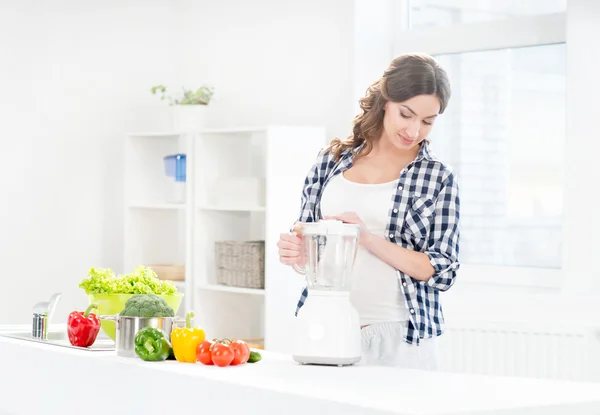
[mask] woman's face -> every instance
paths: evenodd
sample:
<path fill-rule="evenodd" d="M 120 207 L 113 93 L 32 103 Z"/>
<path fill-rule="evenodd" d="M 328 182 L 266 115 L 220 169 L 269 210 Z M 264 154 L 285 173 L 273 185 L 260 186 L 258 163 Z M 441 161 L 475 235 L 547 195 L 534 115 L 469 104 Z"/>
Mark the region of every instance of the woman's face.
<path fill-rule="evenodd" d="M 383 124 L 384 122 L 384 131 L 382 139 L 386 140 L 396 148 L 404 151 L 409 150 L 420 144 L 429 134 L 440 109 L 440 103 L 437 97 L 433 95 L 419 95 L 402 102 L 386 102 Z"/>

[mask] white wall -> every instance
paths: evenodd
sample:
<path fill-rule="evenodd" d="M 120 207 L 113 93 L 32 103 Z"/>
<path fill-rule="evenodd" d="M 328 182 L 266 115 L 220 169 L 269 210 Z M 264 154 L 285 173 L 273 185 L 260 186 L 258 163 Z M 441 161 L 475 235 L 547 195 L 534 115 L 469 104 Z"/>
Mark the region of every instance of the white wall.
<path fill-rule="evenodd" d="M 351 132 L 353 112 L 352 92 L 353 72 L 353 0 L 257 0 L 253 1 L 233 0 L 211 1 L 177 0 L 175 4 L 178 19 L 178 51 L 177 65 L 180 84 L 191 87 L 207 82 L 216 86 L 215 102 L 209 108 L 209 126 L 248 126 L 274 122 L 281 124 L 326 126 L 328 137 L 340 136 L 344 137 Z"/>
<path fill-rule="evenodd" d="M 578 283 L 565 285 L 564 290 L 581 301 L 591 299 L 596 301 L 585 301 L 587 308 L 600 320 L 597 305 L 600 301 L 600 270 L 595 264 L 600 248 L 600 240 L 597 235 L 600 230 L 600 223 L 595 207 L 588 211 L 578 200 L 583 194 L 588 201 L 588 206 L 597 206 L 600 199 L 597 192 L 599 175 L 597 155 L 600 151 L 600 143 L 597 139 L 598 117 L 598 109 L 597 98 L 600 94 L 600 85 L 597 80 L 600 69 L 600 60 L 594 52 L 596 48 L 595 39 L 600 38 L 600 3 L 593 0 L 568 0 L 567 5 L 567 13 L 569 17 L 566 33 L 567 41 L 567 114 L 566 125 L 567 135 L 565 157 L 573 168 L 566 170 L 564 180 L 574 183 L 564 195 L 564 211 L 569 214 L 570 222 L 566 224 L 564 239 L 572 241 L 563 252 L 564 264 L 574 270 L 572 277 Z"/>
<path fill-rule="evenodd" d="M 0 323 L 29 323 L 34 302 L 48 299 L 53 292 L 63 292 L 63 300 L 57 311 L 57 318 L 65 318 L 70 309 L 85 302 L 86 298 L 77 285 L 91 266 L 122 267 L 122 146 L 124 133 L 131 130 L 161 128 L 163 108 L 149 92 L 149 87 L 156 82 L 174 78 L 174 67 L 170 58 L 169 1 L 135 1 L 126 3 L 112 0 L 98 3 L 63 0 L 49 3 L 29 1 L 5 1 L 0 4 L 0 77 L 3 86 L 0 101 L 0 116 L 2 120 L 0 182 L 4 197 L 0 209 L 0 256 L 2 265 L 0 299 Z"/>
<path fill-rule="evenodd" d="M 98 3 L 63 0 L 47 3 L 13 0 L 0 3 L 0 77 L 3 91 L 0 99 L 1 141 L 0 187 L 5 196 L 0 207 L 0 255 L 2 267 L 0 295 L 0 324 L 30 323 L 33 303 L 48 299 L 53 292 L 63 292 L 63 299 L 57 310 L 57 322 L 65 319 L 68 312 L 87 303 L 78 285 L 90 266 L 111 267 L 122 273 L 123 208 L 122 204 L 123 142 L 126 132 L 169 129 L 169 109 L 148 92 L 151 86 L 160 83 L 179 89 L 183 85 L 193 88 L 207 81 L 217 88 L 209 113 L 209 126 L 280 124 L 326 125 L 329 137 L 348 135 L 352 124 L 352 3 L 344 0 L 308 1 L 219 1 L 163 0 L 119 2 L 111 0 Z"/>
<path fill-rule="evenodd" d="M 402 24 L 394 11 L 398 5 L 397 0 L 354 0 L 355 11 L 354 22 L 354 87 L 353 96 L 355 113 L 360 112 L 359 101 L 365 94 L 367 87 L 380 78 L 384 71 L 389 65 L 393 57 L 392 52 L 393 48 L 394 34 Z"/>

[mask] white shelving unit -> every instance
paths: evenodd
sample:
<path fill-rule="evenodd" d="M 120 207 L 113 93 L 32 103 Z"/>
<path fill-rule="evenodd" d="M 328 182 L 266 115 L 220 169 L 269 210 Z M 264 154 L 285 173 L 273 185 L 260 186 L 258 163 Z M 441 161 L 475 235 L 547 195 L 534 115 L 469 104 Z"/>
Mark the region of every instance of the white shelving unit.
<path fill-rule="evenodd" d="M 187 294 L 190 289 L 184 285 L 192 278 L 190 265 L 192 234 L 193 188 L 186 183 L 185 201 L 172 202 L 173 179 L 165 175 L 164 156 L 180 153 L 189 154 L 193 144 L 193 135 L 173 132 L 160 133 L 154 132 L 128 134 L 125 138 L 124 189 L 125 212 L 124 217 L 124 269 L 120 272 L 130 272 L 138 265 L 164 264 L 185 266 L 185 281 L 174 281 L 179 291 Z M 182 315 L 193 305 L 185 300 L 178 314 Z"/>
<path fill-rule="evenodd" d="M 202 290 L 214 291 L 223 292 L 236 293 L 254 295 L 264 295 L 265 291 L 264 289 L 251 288 L 237 287 L 229 286 L 214 284 L 207 284 L 205 285 L 197 285 L 197 289 Z"/>
<path fill-rule="evenodd" d="M 318 152 L 327 142 L 324 127 L 266 126 L 259 127 L 205 130 L 188 134 L 168 133 L 131 134 L 127 136 L 125 167 L 125 268 L 130 269 L 139 264 L 173 263 L 186 265 L 185 280 L 177 285 L 185 295 L 184 309 L 196 311 L 196 323 L 202 326 L 210 337 L 264 338 L 269 349 L 285 350 L 289 337 L 289 324 L 304 281 L 289 268 L 280 264 L 276 244 L 280 233 L 286 231 L 298 216 L 303 181 Z M 234 287 L 217 284 L 216 278 L 215 241 L 265 241 L 265 288 Z M 186 202 L 178 204 L 167 203 L 166 198 L 170 179 L 164 175 L 163 156 L 185 152 L 187 160 Z"/>
<path fill-rule="evenodd" d="M 143 209 L 150 210 L 155 209 L 162 210 L 160 209 L 173 210 L 183 210 L 187 207 L 185 203 L 174 203 L 172 204 L 130 204 L 128 207 L 131 209 Z"/>

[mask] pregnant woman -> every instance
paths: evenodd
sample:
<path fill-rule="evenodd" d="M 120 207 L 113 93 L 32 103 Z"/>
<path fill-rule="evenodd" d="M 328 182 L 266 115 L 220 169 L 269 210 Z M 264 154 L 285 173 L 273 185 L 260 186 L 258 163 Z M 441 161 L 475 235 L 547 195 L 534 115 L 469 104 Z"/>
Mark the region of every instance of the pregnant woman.
<path fill-rule="evenodd" d="M 326 218 L 360 225 L 361 232 L 353 275 L 351 300 L 359 314 L 362 330 L 363 357 L 361 363 L 428 369 L 437 368 L 436 337 L 443 333 L 443 316 L 439 294 L 453 286 L 459 265 L 459 199 L 457 178 L 449 166 L 434 155 L 429 138 L 436 119 L 446 109 L 451 93 L 447 74 L 432 57 L 422 54 L 405 54 L 394 59 L 378 81 L 372 83 L 360 103 L 361 113 L 355 118 L 352 135 L 345 140 L 334 139 L 320 154 L 306 177 L 302 194 L 299 222 L 313 222 Z M 289 265 L 301 265 L 300 238 L 292 233 L 283 233 L 278 243 L 280 262 Z M 296 313 L 300 312 L 308 292 L 304 289 Z"/>

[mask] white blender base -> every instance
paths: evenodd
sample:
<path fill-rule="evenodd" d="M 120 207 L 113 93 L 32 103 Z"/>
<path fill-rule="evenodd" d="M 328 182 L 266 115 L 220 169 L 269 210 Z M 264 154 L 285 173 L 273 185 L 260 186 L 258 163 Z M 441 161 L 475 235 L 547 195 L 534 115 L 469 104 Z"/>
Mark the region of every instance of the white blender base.
<path fill-rule="evenodd" d="M 304 364 L 327 365 L 351 365 L 360 361 L 362 357 L 362 342 L 359 318 L 356 310 L 351 304 L 348 292 L 322 291 L 315 291 L 309 290 L 308 298 L 296 317 L 294 332 L 295 336 L 292 357 L 294 361 Z"/>
<path fill-rule="evenodd" d="M 357 363 L 361 360 L 361 356 L 349 358 L 322 357 L 312 356 L 299 356 L 293 355 L 293 360 L 299 363 L 304 364 L 325 365 L 344 366 L 351 365 Z"/>

